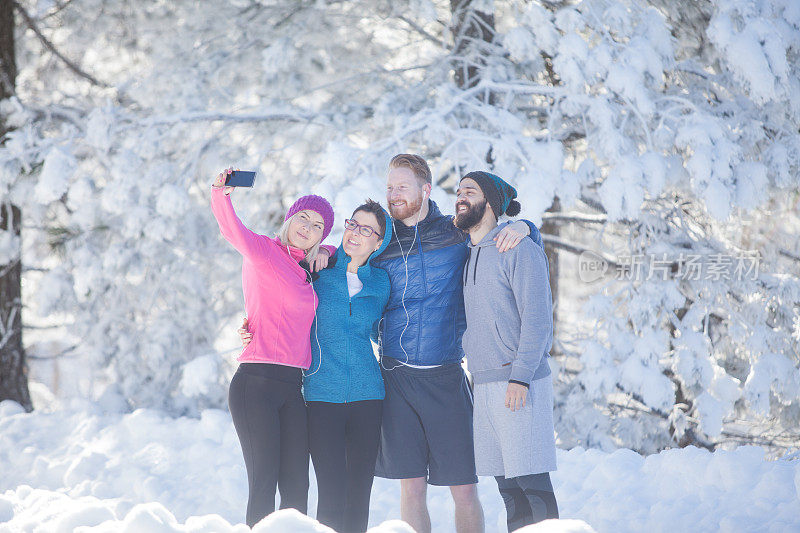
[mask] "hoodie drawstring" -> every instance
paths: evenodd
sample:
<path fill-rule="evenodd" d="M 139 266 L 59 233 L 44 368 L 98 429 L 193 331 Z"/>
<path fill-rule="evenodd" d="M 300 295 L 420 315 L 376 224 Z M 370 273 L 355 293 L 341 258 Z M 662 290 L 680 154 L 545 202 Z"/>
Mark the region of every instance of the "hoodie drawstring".
<path fill-rule="evenodd" d="M 481 250 L 480 246 L 476 255 L 476 261 L 474 265 L 473 276 L 473 285 L 476 285 L 476 280 L 478 263 Z"/>
<path fill-rule="evenodd" d="M 468 257 L 467 262 L 464 268 L 463 282 L 463 286 L 466 286 L 468 281 L 469 268 L 471 263 L 472 252 L 472 248 L 468 248 Z M 476 260 L 473 266 L 473 285 L 477 284 L 476 283 L 477 269 L 481 248 L 477 247 Z"/>
<path fill-rule="evenodd" d="M 468 272 L 471 259 L 472 252 L 471 251 L 472 249 L 468 247 L 468 259 L 466 264 L 464 268 L 463 281 L 463 286 L 466 286 L 468 277 Z"/>

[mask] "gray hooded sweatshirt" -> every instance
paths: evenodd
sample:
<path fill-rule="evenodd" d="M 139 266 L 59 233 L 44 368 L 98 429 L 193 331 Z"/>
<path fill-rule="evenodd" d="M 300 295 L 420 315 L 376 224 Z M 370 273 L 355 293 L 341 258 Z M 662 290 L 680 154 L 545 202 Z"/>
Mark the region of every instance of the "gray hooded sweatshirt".
<path fill-rule="evenodd" d="M 529 384 L 533 381 L 551 375 L 547 358 L 553 339 L 552 300 L 549 282 L 549 266 L 544 250 L 531 239 L 524 239 L 513 249 L 500 254 L 493 239 L 505 225 L 500 225 L 491 231 L 475 246 L 468 237 L 469 255 L 462 278 L 467 327 L 462 341 L 469 369 L 476 383 L 513 380 Z"/>

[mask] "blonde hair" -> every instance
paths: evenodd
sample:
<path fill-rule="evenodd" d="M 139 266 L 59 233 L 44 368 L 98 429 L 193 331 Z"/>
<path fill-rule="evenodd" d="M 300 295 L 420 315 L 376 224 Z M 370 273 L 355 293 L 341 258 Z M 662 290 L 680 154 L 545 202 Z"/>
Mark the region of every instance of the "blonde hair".
<path fill-rule="evenodd" d="M 301 211 L 299 211 L 284 221 L 277 233 L 278 239 L 285 245 L 289 245 L 288 235 L 289 227 L 291 222 Z M 305 252 L 305 260 L 310 263 L 314 261 L 319 251 L 322 242 L 322 238 L 318 242 Z"/>

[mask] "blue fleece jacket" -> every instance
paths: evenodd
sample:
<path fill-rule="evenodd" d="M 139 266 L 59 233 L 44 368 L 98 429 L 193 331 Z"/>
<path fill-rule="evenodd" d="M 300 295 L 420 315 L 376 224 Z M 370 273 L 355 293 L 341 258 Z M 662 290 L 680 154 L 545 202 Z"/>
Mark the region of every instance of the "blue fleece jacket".
<path fill-rule="evenodd" d="M 350 258 L 340 245 L 332 261 L 332 265 L 319 273 L 319 277 L 314 283 L 314 288 L 319 298 L 315 321 L 311 329 L 312 362 L 303 382 L 303 393 L 306 401 L 318 401 L 341 403 L 385 398 L 384 386 L 378 362 L 374 355 L 370 338 L 374 335 L 389 297 L 390 283 L 388 274 L 382 269 L 371 265 L 372 259 L 381 253 L 391 240 L 391 223 L 387 216 L 386 231 L 380 248 L 372 254 L 364 266 L 358 268 L 357 274 L 364 287 L 351 298 L 348 292 L 346 271 Z"/>

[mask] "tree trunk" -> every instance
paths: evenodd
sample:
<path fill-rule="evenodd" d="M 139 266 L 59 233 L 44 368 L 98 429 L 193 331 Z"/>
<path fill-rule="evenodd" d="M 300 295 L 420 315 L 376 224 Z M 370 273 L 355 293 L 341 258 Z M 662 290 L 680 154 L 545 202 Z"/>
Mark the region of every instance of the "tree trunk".
<path fill-rule="evenodd" d="M 451 29 L 454 37 L 454 44 L 453 53 L 455 57 L 453 62 L 455 81 L 460 88 L 465 89 L 476 86 L 480 80 L 480 70 L 485 64 L 483 57 L 485 53 L 484 47 L 493 41 L 495 33 L 493 13 L 487 13 L 476 10 L 472 5 L 473 0 L 450 0 L 452 19 Z"/>
<path fill-rule="evenodd" d="M 486 66 L 485 56 L 489 53 L 488 47 L 493 42 L 495 34 L 494 14 L 478 11 L 473 4 L 473 0 L 450 0 L 452 19 L 451 29 L 454 37 L 453 62 L 455 83 L 463 90 L 476 86 L 481 81 L 481 69 Z M 549 244 L 544 246 L 549 261 L 551 291 L 553 300 L 554 326 L 554 339 L 556 334 L 559 292 L 559 266 L 557 249 Z M 544 234 L 559 236 L 560 230 L 556 223 L 544 223 L 540 230 Z M 552 70 L 552 62 L 546 60 L 548 78 L 554 86 L 559 83 Z M 561 210 L 560 199 L 556 197 L 547 212 L 557 212 Z M 487 163 L 492 166 L 494 159 L 491 147 L 486 156 Z M 494 104 L 494 94 L 490 94 L 488 104 Z M 557 350 L 554 343 L 553 354 Z"/>
<path fill-rule="evenodd" d="M 553 339 L 557 338 L 557 332 L 559 305 L 559 260 L 557 248 L 550 244 L 545 244 L 544 249 L 548 259 L 550 288 L 553 302 Z M 561 233 L 559 225 L 554 222 L 544 222 L 540 229 L 540 233 L 558 237 Z M 556 196 L 550 208 L 546 212 L 561 212 L 560 198 Z M 554 355 L 558 353 L 558 345 L 554 343 L 550 355 Z"/>
<path fill-rule="evenodd" d="M 33 409 L 28 388 L 26 359 L 22 343 L 21 298 L 21 249 L 7 264 L 0 264 L 0 401 L 9 399 L 18 402 L 29 411 Z M 16 67 L 14 41 L 14 21 L 13 4 L 11 0 L 0 0 L 0 100 L 8 98 L 15 94 Z M 9 231 L 19 238 L 21 232 L 21 210 L 3 199 L 0 205 L 0 232 Z M 0 116 L 0 140 L 9 131 L 4 117 Z"/>
<path fill-rule="evenodd" d="M 0 0 L 0 100 L 6 99 L 15 93 L 16 66 L 15 57 L 14 34 L 14 8 L 11 0 Z M 7 130 L 5 126 L 4 118 L 0 115 L 0 137 L 5 134 Z"/>
<path fill-rule="evenodd" d="M 481 80 L 481 70 L 486 64 L 485 56 L 488 52 L 487 47 L 494 40 L 495 30 L 493 13 L 487 13 L 474 9 L 473 0 L 450 0 L 451 14 L 451 30 L 454 38 L 453 49 L 453 54 L 454 81 L 459 88 L 466 89 L 476 86 Z M 486 163 L 492 168 L 494 160 L 491 145 L 485 156 Z M 493 94 L 489 94 L 488 104 L 492 105 L 495 99 Z M 476 97 L 485 102 L 485 94 L 481 94 Z"/>

